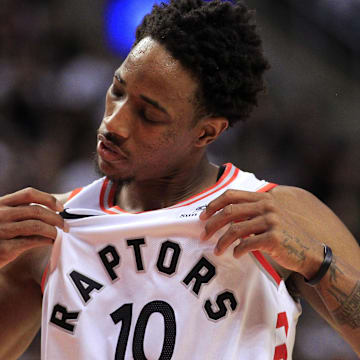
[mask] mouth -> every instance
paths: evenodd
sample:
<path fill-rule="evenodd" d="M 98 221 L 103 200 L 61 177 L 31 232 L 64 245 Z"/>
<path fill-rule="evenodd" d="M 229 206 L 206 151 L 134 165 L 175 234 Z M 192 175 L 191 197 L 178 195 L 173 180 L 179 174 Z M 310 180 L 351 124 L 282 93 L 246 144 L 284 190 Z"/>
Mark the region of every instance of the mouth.
<path fill-rule="evenodd" d="M 100 134 L 99 133 L 98 138 L 97 151 L 102 160 L 109 162 L 119 161 L 123 161 L 128 159 L 128 157 L 120 148 L 110 141 L 106 139 L 104 135 Z"/>

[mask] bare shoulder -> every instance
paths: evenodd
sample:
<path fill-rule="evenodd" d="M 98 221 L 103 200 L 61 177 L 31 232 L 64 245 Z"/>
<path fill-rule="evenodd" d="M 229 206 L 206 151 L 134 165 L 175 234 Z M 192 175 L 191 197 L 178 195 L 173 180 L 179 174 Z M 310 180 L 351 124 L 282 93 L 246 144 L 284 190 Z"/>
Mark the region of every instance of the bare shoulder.
<path fill-rule="evenodd" d="M 281 186 L 277 186 L 270 191 L 270 194 L 286 208 L 289 210 L 293 209 L 294 210 L 298 208 L 305 208 L 309 207 L 313 208 L 315 207 L 321 209 L 331 211 L 329 208 L 314 195 L 308 191 L 304 189 L 296 187 L 280 185 Z"/>
<path fill-rule="evenodd" d="M 301 188 L 289 186 L 277 186 L 270 192 L 276 201 L 283 209 L 297 217 L 303 219 L 303 222 L 320 225 L 318 229 L 325 228 L 336 230 L 351 236 L 349 231 L 340 219 L 341 215 L 337 216 L 329 207 L 314 195 L 308 191 Z M 356 243 L 355 239 L 352 240 Z"/>

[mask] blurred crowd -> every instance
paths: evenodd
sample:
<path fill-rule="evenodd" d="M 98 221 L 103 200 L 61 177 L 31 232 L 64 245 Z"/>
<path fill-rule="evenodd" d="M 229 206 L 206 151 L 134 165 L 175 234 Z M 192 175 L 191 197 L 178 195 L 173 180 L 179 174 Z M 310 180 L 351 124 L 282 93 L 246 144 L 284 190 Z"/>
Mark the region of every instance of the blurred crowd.
<path fill-rule="evenodd" d="M 97 177 L 93 165 L 97 129 L 102 117 L 105 92 L 112 79 L 113 72 L 123 59 L 107 50 L 102 32 L 101 15 L 98 10 L 105 4 L 100 0 L 94 1 L 91 6 L 85 1 L 55 0 L 47 1 L 3 0 L 0 11 L 0 196 L 29 186 L 53 193 L 65 192 L 88 183 Z M 217 163 L 232 162 L 242 169 L 274 182 L 302 187 L 312 192 L 332 208 L 360 240 L 360 127 L 358 117 L 359 77 L 354 76 L 354 68 L 345 69 L 328 60 L 336 50 L 336 58 L 348 62 L 349 52 L 342 54 L 338 44 L 332 45 L 328 37 L 322 39 L 318 30 L 314 29 L 318 41 L 327 42 L 328 53 L 318 54 L 297 31 L 303 24 L 297 19 L 290 28 L 284 29 L 275 20 L 276 14 L 261 12 L 260 0 L 248 3 L 258 9 L 258 21 L 265 43 L 265 51 L 273 66 L 267 77 L 268 93 L 260 98 L 259 107 L 249 121 L 229 130 L 210 150 L 210 158 Z M 306 314 L 306 309 L 296 346 L 294 359 L 356 359 L 354 355 L 342 341 L 321 322 Z M 314 340 L 307 335 L 309 326 L 329 340 L 314 351 Z M 39 359 L 38 341 L 22 359 Z M 360 60 L 354 54 L 353 65 Z"/>
<path fill-rule="evenodd" d="M 95 177 L 91 160 L 96 138 L 95 133 L 102 114 L 103 100 L 106 89 L 112 78 L 114 67 L 106 53 L 100 56 L 86 48 L 85 44 L 81 43 L 76 35 L 56 22 L 56 2 L 51 6 L 46 2 L 9 1 L 0 10 L 0 117 L 2 129 L 0 136 L 0 159 L 1 169 L 0 188 L 2 194 L 27 186 L 31 186 L 48 191 L 64 191 L 85 182 Z"/>

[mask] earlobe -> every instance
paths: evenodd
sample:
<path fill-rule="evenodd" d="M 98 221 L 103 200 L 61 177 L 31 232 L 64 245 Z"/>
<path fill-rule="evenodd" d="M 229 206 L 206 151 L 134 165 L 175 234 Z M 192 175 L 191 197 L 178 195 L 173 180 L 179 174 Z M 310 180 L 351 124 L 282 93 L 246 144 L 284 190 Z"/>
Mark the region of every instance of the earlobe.
<path fill-rule="evenodd" d="M 217 139 L 222 132 L 228 128 L 229 124 L 227 119 L 222 117 L 219 117 L 215 118 L 208 118 L 203 121 L 201 126 L 200 133 L 198 139 L 197 144 L 199 147 L 203 147 L 208 145 Z"/>

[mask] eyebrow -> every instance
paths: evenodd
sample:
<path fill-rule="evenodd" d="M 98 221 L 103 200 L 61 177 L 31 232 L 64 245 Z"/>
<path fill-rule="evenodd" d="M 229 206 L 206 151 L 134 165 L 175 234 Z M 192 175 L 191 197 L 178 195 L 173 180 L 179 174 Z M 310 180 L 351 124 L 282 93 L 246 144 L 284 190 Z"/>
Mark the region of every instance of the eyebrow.
<path fill-rule="evenodd" d="M 167 115 L 170 116 L 167 110 L 156 101 L 144 95 L 140 94 L 139 97 L 144 101 L 161 111 Z M 127 85 L 125 80 L 117 73 L 115 73 L 114 76 L 121 84 L 125 86 Z"/>

